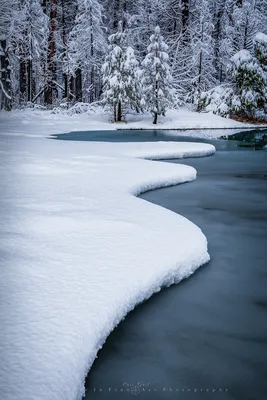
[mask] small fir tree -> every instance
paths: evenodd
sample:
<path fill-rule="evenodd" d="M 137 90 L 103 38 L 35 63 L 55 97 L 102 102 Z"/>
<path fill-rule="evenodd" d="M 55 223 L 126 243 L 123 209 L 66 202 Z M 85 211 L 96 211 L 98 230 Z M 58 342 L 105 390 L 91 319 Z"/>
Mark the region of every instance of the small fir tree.
<path fill-rule="evenodd" d="M 252 56 L 250 52 L 246 50 L 241 50 L 231 58 L 232 67 L 231 68 L 235 84 L 236 104 L 233 104 L 233 111 L 252 116 L 257 109 L 264 109 L 266 106 L 266 76 L 261 66 L 256 58 Z"/>
<path fill-rule="evenodd" d="M 142 81 L 143 94 L 142 101 L 152 113 L 154 117 L 153 124 L 157 124 L 158 115 L 165 115 L 167 108 L 171 105 L 172 99 L 172 79 L 169 66 L 168 47 L 160 33 L 160 29 L 158 25 L 150 38 L 150 44 L 147 49 L 148 52 L 142 64 Z"/>
<path fill-rule="evenodd" d="M 112 106 L 114 111 L 114 122 L 121 122 L 122 120 L 123 107 L 137 108 L 140 97 L 140 91 L 137 77 L 139 64 L 135 56 L 134 51 L 131 47 L 126 45 L 126 34 L 122 29 L 122 23 L 120 22 L 118 27 L 118 31 L 114 34 L 109 36 L 109 43 L 108 54 L 102 67 L 103 79 L 103 103 Z"/>

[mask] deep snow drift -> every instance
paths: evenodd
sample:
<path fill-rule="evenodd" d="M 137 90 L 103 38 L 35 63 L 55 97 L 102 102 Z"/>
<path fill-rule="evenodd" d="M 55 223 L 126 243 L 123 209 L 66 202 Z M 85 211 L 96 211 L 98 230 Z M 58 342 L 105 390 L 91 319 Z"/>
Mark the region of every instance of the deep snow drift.
<path fill-rule="evenodd" d="M 148 189 L 190 181 L 196 178 L 196 172 L 192 167 L 141 160 L 132 157 L 156 158 L 196 156 L 212 154 L 215 148 L 211 145 L 188 143 L 85 143 L 49 140 L 42 138 L 24 137 L 25 127 L 16 126 L 11 114 L 8 126 L 6 119 L 4 134 L 0 138 L 0 177 L 1 185 L 0 198 L 1 218 L 0 233 L 1 237 L 0 320 L 0 347 L 1 357 L 0 376 L 1 398 L 8 400 L 76 400 L 82 397 L 84 389 L 84 379 L 96 356 L 97 352 L 111 331 L 134 306 L 165 286 L 177 282 L 193 273 L 195 269 L 209 260 L 206 238 L 198 227 L 183 217 L 172 212 L 132 196 Z M 27 122 L 28 132 L 42 136 L 46 128 L 34 119 Z"/>

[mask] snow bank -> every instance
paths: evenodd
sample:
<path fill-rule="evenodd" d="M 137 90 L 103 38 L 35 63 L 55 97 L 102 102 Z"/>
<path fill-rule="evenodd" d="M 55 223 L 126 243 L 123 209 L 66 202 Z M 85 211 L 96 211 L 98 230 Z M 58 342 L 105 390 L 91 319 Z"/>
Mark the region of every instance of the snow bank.
<path fill-rule="evenodd" d="M 192 129 L 196 130 L 207 129 L 239 128 L 246 128 L 255 127 L 256 125 L 238 122 L 228 118 L 224 118 L 213 114 L 212 112 L 208 113 L 199 113 L 183 109 L 178 110 L 170 110 L 166 113 L 166 117 L 160 117 L 157 126 L 153 125 L 151 115 L 148 114 L 142 115 L 129 116 L 127 124 L 113 124 L 119 129 L 158 129 L 162 130 L 167 129 Z"/>
<path fill-rule="evenodd" d="M 16 120 L 10 119 L 10 127 L 6 125 L 4 135 L 0 136 L 0 177 L 1 185 L 0 198 L 1 218 L 0 233 L 1 237 L 0 320 L 0 343 L 1 359 L 0 376 L 1 398 L 7 400 L 80 400 L 84 392 L 84 379 L 105 339 L 130 310 L 164 286 L 173 284 L 190 275 L 201 265 L 209 260 L 206 238 L 199 228 L 182 216 L 133 196 L 150 189 L 190 181 L 196 178 L 196 171 L 189 166 L 154 162 L 132 158 L 132 156 L 149 158 L 197 156 L 214 153 L 214 146 L 189 143 L 146 143 L 120 144 L 67 142 L 18 136 L 20 127 L 15 127 Z M 37 127 L 34 118 L 27 125 L 27 134 L 42 135 L 48 125 L 42 126 L 42 117 Z"/>

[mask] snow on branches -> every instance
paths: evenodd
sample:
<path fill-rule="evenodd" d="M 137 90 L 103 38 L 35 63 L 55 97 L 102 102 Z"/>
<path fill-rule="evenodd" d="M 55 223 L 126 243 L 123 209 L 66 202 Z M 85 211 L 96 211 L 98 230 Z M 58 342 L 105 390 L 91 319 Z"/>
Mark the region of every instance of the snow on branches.
<path fill-rule="evenodd" d="M 164 115 L 167 109 L 170 105 L 172 101 L 172 96 L 173 92 L 172 87 L 172 79 L 169 64 L 168 47 L 160 33 L 160 29 L 158 25 L 150 38 L 150 44 L 147 49 L 148 53 L 142 63 L 142 104 L 151 111 L 154 117 L 153 123 L 156 124 L 157 122 L 158 115 Z"/>
<path fill-rule="evenodd" d="M 120 22 L 116 33 L 109 36 L 109 42 L 108 53 L 102 67 L 103 81 L 103 103 L 113 107 L 114 117 L 114 122 L 118 122 L 122 121 L 123 111 L 126 107 L 134 108 L 138 107 L 140 94 L 138 79 L 138 70 L 139 64 L 135 56 L 133 48 L 127 45 L 126 40 L 126 34 L 122 29 L 122 23 Z"/>

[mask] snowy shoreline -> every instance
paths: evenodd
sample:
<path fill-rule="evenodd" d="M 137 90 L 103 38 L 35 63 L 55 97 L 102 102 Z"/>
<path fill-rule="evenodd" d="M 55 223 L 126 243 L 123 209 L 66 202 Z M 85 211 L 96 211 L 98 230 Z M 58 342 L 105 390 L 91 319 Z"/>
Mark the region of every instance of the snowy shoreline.
<path fill-rule="evenodd" d="M 0 178 L 1 182 L 0 205 L 2 210 L 0 232 L 2 238 L 0 291 L 2 295 L 0 306 L 0 323 L 3 328 L 0 333 L 0 343 L 2 362 L 0 369 L 0 386 L 5 400 L 16 400 L 20 398 L 47 400 L 80 400 L 84 392 L 84 380 L 107 336 L 135 306 L 166 286 L 176 283 L 192 274 L 196 269 L 208 261 L 207 239 L 198 227 L 180 215 L 135 197 L 146 191 L 196 180 L 196 170 L 190 166 L 147 161 L 143 158 L 157 160 L 171 158 L 199 157 L 213 154 L 216 149 L 212 145 L 196 143 L 158 142 L 114 143 L 47 140 L 50 135 L 78 129 L 103 129 L 113 125 L 94 120 L 88 125 L 88 115 L 62 116 L 31 111 L 23 112 L 0 113 L 1 126 L 0 145 Z"/>
<path fill-rule="evenodd" d="M 15 110 L 10 112 L 4 111 L 0 111 L 0 118 L 1 134 L 11 136 L 46 137 L 53 135 L 64 133 L 80 131 L 102 131 L 145 130 L 155 130 L 177 131 L 180 136 L 184 131 L 187 136 L 213 138 L 218 138 L 223 135 L 231 134 L 231 132 L 267 128 L 267 125 L 259 125 L 242 123 L 226 118 L 220 117 L 211 113 L 198 113 L 184 109 L 176 110 L 169 110 L 165 117 L 160 117 L 157 125 L 152 125 L 152 117 L 149 113 L 145 114 L 129 115 L 127 123 L 113 123 L 110 121 L 111 117 L 103 108 L 98 106 L 80 114 L 74 114 L 70 115 L 67 110 L 60 113 L 55 113 L 51 110 L 28 109 L 24 110 Z"/>
<path fill-rule="evenodd" d="M 193 127 L 185 128 L 165 128 L 164 126 L 160 125 L 160 129 L 159 130 L 157 126 L 158 125 L 154 126 L 154 129 L 150 128 L 122 128 L 118 128 L 115 130 L 122 131 L 128 130 L 130 131 L 134 131 L 138 130 L 143 131 L 157 130 L 176 131 L 196 131 L 203 130 L 201 131 L 211 130 L 215 130 L 213 131 L 220 130 L 250 130 L 263 129 L 267 129 L 267 125 L 263 124 L 264 125 L 260 125 L 262 124 L 254 125 L 253 124 L 246 127 L 241 127 L 243 128 L 237 127 L 225 127 L 227 128 L 210 127 L 196 128 L 198 127 L 192 128 Z"/>
<path fill-rule="evenodd" d="M 211 145 L 191 143 L 126 143 L 122 144 L 65 142 L 25 136 L 0 136 L 1 154 L 1 192 L 0 203 L 2 210 L 1 236 L 2 240 L 2 273 L 0 282 L 2 298 L 0 309 L 2 331 L 0 339 L 2 363 L 0 373 L 2 396 L 7 400 L 22 398 L 49 400 L 76 400 L 81 398 L 84 390 L 84 379 L 102 345 L 111 331 L 135 306 L 166 286 L 177 282 L 193 273 L 195 269 L 209 260 L 206 238 L 198 227 L 183 217 L 135 197 L 146 190 L 187 182 L 196 179 L 196 170 L 187 166 L 146 161 L 132 157 L 160 158 L 205 155 L 212 154 L 215 149 Z"/>

